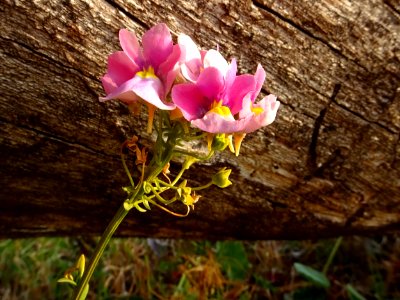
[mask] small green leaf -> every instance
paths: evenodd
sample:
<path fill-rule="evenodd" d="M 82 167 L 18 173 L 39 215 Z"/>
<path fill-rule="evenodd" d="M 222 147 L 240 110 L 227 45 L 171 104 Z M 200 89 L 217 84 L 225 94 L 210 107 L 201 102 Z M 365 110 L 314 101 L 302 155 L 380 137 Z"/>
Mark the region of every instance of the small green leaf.
<path fill-rule="evenodd" d="M 133 206 L 140 212 L 145 212 L 148 210 L 141 208 L 143 207 L 140 207 L 138 202 L 134 202 Z"/>
<path fill-rule="evenodd" d="M 327 278 L 325 274 L 310 267 L 302 264 L 300 263 L 295 263 L 294 266 L 295 270 L 301 275 L 308 280 L 316 285 L 321 287 L 328 288 L 330 287 L 330 282 L 328 278 Z"/>
<path fill-rule="evenodd" d="M 347 284 L 345 287 L 346 290 L 350 299 L 351 300 L 366 300 L 366 298 L 359 293 L 351 284 Z"/>
<path fill-rule="evenodd" d="M 147 210 L 151 210 L 151 208 L 148 201 L 147 200 L 143 200 L 143 204 Z"/>
<path fill-rule="evenodd" d="M 66 278 L 61 278 L 56 281 L 59 283 L 68 283 L 75 286 L 78 284 L 74 281 Z"/>

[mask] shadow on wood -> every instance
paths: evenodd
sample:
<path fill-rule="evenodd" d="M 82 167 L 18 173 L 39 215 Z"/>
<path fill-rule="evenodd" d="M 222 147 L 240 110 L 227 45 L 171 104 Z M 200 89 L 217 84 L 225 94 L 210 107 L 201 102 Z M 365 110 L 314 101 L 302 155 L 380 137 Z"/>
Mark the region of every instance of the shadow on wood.
<path fill-rule="evenodd" d="M 145 29 L 159 22 L 166 22 L 174 34 L 187 33 L 203 48 L 219 48 L 225 57 L 237 57 L 241 73 L 254 72 L 258 61 L 266 68 L 267 78 L 263 92 L 277 94 L 282 105 L 275 123 L 246 137 L 238 159 L 226 151 L 208 165 L 195 166 L 189 178 L 196 183 L 203 183 L 223 165 L 232 168 L 234 185 L 224 190 L 213 188 L 203 197 L 193 213 L 185 219 L 177 219 L 155 209 L 150 213 L 132 212 L 117 234 L 127 236 L 148 236 L 184 238 L 232 238 L 249 239 L 316 238 L 357 233 L 365 234 L 400 228 L 400 5 L 395 1 L 369 0 L 363 3 L 349 2 L 335 5 L 329 0 L 300 2 L 260 0 L 248 1 L 130 1 L 32 1 L 2 3 L 0 30 L 1 144 L 0 236 L 17 237 L 44 235 L 99 235 L 125 196 L 120 187 L 128 184 L 119 158 L 120 144 L 134 134 L 143 135 L 146 117 L 133 118 L 125 106 L 117 102 L 99 103 L 97 97 L 103 94 L 99 78 L 105 73 L 107 55 L 119 49 L 117 30 L 126 27 L 141 35 Z M 149 142 L 149 136 L 144 136 L 143 142 Z"/>

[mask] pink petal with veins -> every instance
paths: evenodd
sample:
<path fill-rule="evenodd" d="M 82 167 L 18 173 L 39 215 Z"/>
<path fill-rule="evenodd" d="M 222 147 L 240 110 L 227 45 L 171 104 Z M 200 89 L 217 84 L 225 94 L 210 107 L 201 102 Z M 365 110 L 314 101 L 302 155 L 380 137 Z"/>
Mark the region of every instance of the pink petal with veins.
<path fill-rule="evenodd" d="M 132 63 L 136 64 L 138 69 L 143 67 L 143 59 L 139 43 L 135 35 L 126 29 L 121 29 L 119 32 L 119 36 L 120 44 L 123 50 L 127 56 L 131 59 Z"/>
<path fill-rule="evenodd" d="M 105 101 L 113 99 L 118 99 L 126 103 L 130 103 L 135 101 L 140 98 L 147 102 L 148 102 L 161 109 L 167 110 L 171 110 L 175 108 L 175 105 L 172 103 L 166 103 L 161 100 L 160 95 L 162 92 L 163 87 L 161 81 L 157 78 L 141 78 L 140 76 L 136 76 L 132 79 L 127 81 L 105 97 L 101 97 L 99 101 Z"/>
<path fill-rule="evenodd" d="M 173 44 L 172 39 L 170 32 L 168 28 L 165 24 L 161 23 L 153 27 L 144 34 L 142 38 L 143 52 L 143 56 L 147 63 L 151 66 L 156 70 L 163 62 L 167 60 L 168 56 L 172 53 Z"/>
<path fill-rule="evenodd" d="M 212 67 L 218 69 L 223 76 L 227 73 L 229 65 L 228 64 L 224 57 L 217 51 L 212 49 L 208 51 L 207 52 L 204 57 L 203 64 L 204 68 L 207 68 Z"/>
<path fill-rule="evenodd" d="M 132 78 L 138 70 L 137 66 L 132 62 L 124 52 L 120 51 L 111 54 L 108 58 L 108 67 L 106 76 L 117 86 Z"/>
<path fill-rule="evenodd" d="M 197 85 L 190 83 L 180 84 L 173 87 L 171 92 L 173 101 L 181 111 L 185 119 L 189 121 L 199 118 L 205 114 L 211 104 L 210 100 L 206 99 Z"/>

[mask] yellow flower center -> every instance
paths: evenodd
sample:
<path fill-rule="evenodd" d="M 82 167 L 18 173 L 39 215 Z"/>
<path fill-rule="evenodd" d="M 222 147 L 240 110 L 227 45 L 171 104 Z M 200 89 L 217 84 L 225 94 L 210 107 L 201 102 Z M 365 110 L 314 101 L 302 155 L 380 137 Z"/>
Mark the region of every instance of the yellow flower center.
<path fill-rule="evenodd" d="M 231 115 L 231 112 L 229 107 L 225 106 L 222 105 L 222 100 L 218 101 L 214 100 L 209 111 L 210 114 L 212 112 L 218 114 L 222 116 L 227 116 Z"/>
<path fill-rule="evenodd" d="M 251 104 L 251 111 L 256 115 L 258 115 L 264 112 L 264 109 L 261 107 L 253 107 Z"/>
<path fill-rule="evenodd" d="M 136 73 L 136 75 L 138 75 L 140 77 L 144 79 L 147 78 L 157 78 L 157 77 L 154 72 L 154 68 L 151 66 L 150 65 L 147 69 L 145 68 L 141 71 Z"/>

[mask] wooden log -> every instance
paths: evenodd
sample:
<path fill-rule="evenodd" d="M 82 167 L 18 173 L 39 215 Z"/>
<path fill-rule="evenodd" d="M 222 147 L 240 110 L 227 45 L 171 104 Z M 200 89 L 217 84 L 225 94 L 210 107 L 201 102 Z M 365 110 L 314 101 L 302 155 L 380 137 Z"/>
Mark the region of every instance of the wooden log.
<path fill-rule="evenodd" d="M 119 49 L 117 32 L 121 28 L 129 28 L 139 35 L 158 22 L 166 22 L 174 34 L 186 33 L 205 49 L 218 47 L 226 58 L 237 57 L 241 73 L 253 72 L 260 62 L 268 72 L 263 92 L 277 94 L 282 104 L 275 123 L 246 137 L 238 159 L 228 152 L 220 154 L 208 164 L 198 165 L 190 170 L 189 178 L 193 184 L 205 183 L 222 165 L 232 168 L 234 185 L 223 190 L 212 188 L 204 194 L 193 213 L 185 219 L 176 218 L 156 209 L 148 213 L 131 212 L 119 231 L 118 235 L 187 238 L 230 238 L 251 239 L 318 238 L 347 234 L 367 234 L 400 229 L 400 8 L 397 1 L 367 0 L 361 2 L 323 0 L 319 1 L 223 0 L 201 1 L 164 0 L 124 1 L 117 0 L 2 1 L 0 12 L 0 86 L 1 90 L 0 107 L 0 170 L 1 174 L 0 205 L 0 237 L 19 237 L 45 235 L 99 235 L 125 196 L 120 187 L 128 184 L 119 156 L 121 143 L 135 134 L 141 136 L 144 143 L 151 143 L 151 137 L 145 135 L 146 116 L 133 117 L 125 105 L 117 102 L 99 103 L 98 96 L 104 95 L 99 78 L 106 72 L 106 56 Z M 177 161 L 172 169 L 180 168 Z"/>

